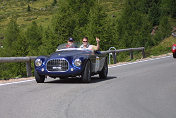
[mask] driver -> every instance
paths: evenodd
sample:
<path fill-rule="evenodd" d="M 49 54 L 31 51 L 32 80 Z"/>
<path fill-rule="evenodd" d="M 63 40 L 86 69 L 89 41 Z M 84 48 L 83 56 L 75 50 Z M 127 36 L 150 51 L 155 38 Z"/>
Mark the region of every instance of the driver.
<path fill-rule="evenodd" d="M 88 37 L 84 37 L 82 40 L 82 42 L 83 44 L 79 47 L 85 49 L 96 50 L 94 51 L 99 50 L 100 46 L 99 44 L 100 40 L 100 39 L 96 37 L 97 45 L 98 46 L 93 45 L 89 45 L 88 41 Z"/>
<path fill-rule="evenodd" d="M 69 38 L 66 45 L 66 48 L 77 48 L 77 47 L 74 43 L 74 39 L 73 38 Z"/>

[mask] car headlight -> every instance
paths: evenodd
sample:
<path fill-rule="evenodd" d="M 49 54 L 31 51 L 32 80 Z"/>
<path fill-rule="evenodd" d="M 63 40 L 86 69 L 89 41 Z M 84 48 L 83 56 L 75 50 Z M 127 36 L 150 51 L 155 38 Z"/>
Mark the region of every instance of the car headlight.
<path fill-rule="evenodd" d="M 80 66 L 82 63 L 83 62 L 79 59 L 75 59 L 74 64 L 76 66 Z"/>
<path fill-rule="evenodd" d="M 172 46 L 172 49 L 175 50 L 176 48 L 176 46 Z"/>
<path fill-rule="evenodd" d="M 35 61 L 35 65 L 38 67 L 42 65 L 42 60 L 40 59 L 36 59 Z"/>

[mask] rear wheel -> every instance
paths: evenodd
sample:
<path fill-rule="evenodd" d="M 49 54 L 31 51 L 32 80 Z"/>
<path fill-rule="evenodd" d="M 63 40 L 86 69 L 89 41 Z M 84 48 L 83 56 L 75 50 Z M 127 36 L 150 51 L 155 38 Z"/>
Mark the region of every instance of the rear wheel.
<path fill-rule="evenodd" d="M 173 58 L 176 58 L 176 53 L 173 53 Z"/>
<path fill-rule="evenodd" d="M 100 79 L 106 79 L 107 78 L 108 70 L 108 66 L 107 59 L 105 59 L 104 65 L 102 70 L 100 71 L 99 76 Z"/>
<path fill-rule="evenodd" d="M 87 83 L 89 83 L 91 80 L 91 70 L 90 61 L 87 61 L 86 66 L 85 64 L 85 68 L 82 74 L 82 82 Z"/>
<path fill-rule="evenodd" d="M 45 79 L 45 75 L 39 75 L 35 69 L 34 73 L 35 79 L 37 83 L 44 83 Z"/>

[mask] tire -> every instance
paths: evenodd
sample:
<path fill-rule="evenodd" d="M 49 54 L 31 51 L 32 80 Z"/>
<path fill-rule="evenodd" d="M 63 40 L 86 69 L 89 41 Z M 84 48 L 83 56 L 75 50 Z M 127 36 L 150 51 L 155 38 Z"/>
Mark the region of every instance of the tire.
<path fill-rule="evenodd" d="M 100 79 L 107 79 L 108 70 L 108 66 L 107 59 L 105 59 L 104 65 L 102 70 L 100 71 L 99 76 Z"/>
<path fill-rule="evenodd" d="M 82 74 L 82 79 L 81 77 L 82 81 L 82 82 L 87 83 L 89 83 L 91 80 L 91 68 L 90 61 L 87 61 L 86 66 L 85 64 L 85 68 Z"/>
<path fill-rule="evenodd" d="M 39 75 L 35 69 L 34 73 L 35 79 L 37 83 L 44 83 L 45 79 L 45 75 Z"/>
<path fill-rule="evenodd" d="M 173 53 L 173 58 L 176 58 L 176 53 Z"/>

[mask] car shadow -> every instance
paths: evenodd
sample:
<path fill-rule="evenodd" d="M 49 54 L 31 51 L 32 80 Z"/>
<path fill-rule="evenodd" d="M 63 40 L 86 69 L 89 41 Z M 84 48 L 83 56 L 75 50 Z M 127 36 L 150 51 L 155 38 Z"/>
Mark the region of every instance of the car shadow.
<path fill-rule="evenodd" d="M 110 76 L 109 76 L 105 79 L 101 79 L 97 76 L 94 76 L 90 78 L 92 79 L 90 83 L 84 83 L 80 80 L 82 79 L 78 77 L 74 77 L 60 80 L 61 79 L 55 79 L 57 80 L 49 81 L 47 78 L 48 81 L 44 83 L 50 83 L 53 84 L 51 83 L 57 84 L 55 83 L 62 84 L 60 83 L 69 84 L 87 84 L 96 83 L 104 81 L 107 81 L 118 77 Z M 52 78 L 48 78 L 51 80 L 52 80 Z"/>

